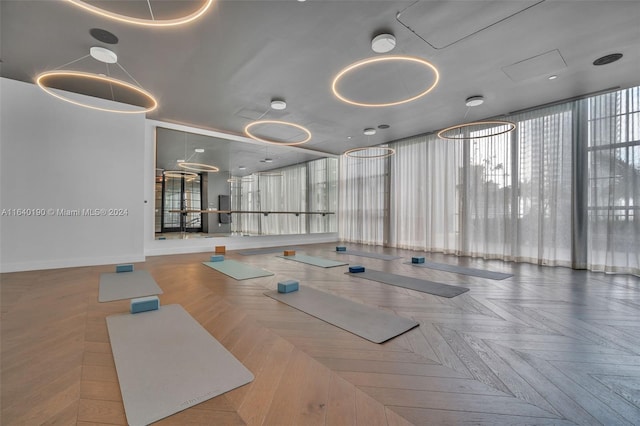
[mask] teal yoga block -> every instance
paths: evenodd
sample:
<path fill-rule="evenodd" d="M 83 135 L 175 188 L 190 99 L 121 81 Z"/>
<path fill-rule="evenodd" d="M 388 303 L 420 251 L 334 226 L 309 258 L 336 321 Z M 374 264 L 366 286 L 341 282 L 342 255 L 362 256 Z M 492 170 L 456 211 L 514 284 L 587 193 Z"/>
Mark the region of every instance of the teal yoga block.
<path fill-rule="evenodd" d="M 342 251 L 346 251 L 346 247 L 344 246 L 337 246 L 336 249 L 336 251 L 340 252 Z"/>
<path fill-rule="evenodd" d="M 210 257 L 210 262 L 219 262 L 224 261 L 224 255 L 214 255 Z"/>
<path fill-rule="evenodd" d="M 299 287 L 299 282 L 294 280 L 285 280 L 287 281 L 278 282 L 278 292 L 281 293 L 288 293 L 296 291 L 298 291 Z"/>
<path fill-rule="evenodd" d="M 129 272 L 133 272 L 134 270 L 134 265 L 132 264 L 119 264 L 121 265 L 116 265 L 116 273 Z"/>
<path fill-rule="evenodd" d="M 425 263 L 425 258 L 423 257 L 412 257 L 412 263 L 417 264 Z"/>
<path fill-rule="evenodd" d="M 133 314 L 149 311 L 158 310 L 160 305 L 158 296 L 148 296 L 139 298 L 131 299 L 130 304 L 130 312 Z"/>
<path fill-rule="evenodd" d="M 358 273 L 365 272 L 365 267 L 361 266 L 350 266 L 349 268 L 349 272 L 352 273 Z"/>

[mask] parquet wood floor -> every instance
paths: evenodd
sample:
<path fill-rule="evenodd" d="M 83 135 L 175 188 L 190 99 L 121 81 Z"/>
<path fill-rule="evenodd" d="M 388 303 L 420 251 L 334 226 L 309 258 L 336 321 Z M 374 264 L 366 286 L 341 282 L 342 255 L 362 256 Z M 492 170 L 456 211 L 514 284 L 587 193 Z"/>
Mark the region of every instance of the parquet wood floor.
<path fill-rule="evenodd" d="M 280 259 L 273 254 L 242 256 L 229 252 L 228 257 L 273 271 L 277 275 L 238 282 L 200 264 L 208 253 L 151 257 L 135 268 L 149 270 L 163 290 L 161 304 L 179 303 L 256 375 L 253 382 L 158 422 L 167 425 L 393 425 L 524 424 L 583 425 L 640 424 L 640 278 L 521 264 L 478 260 L 433 254 L 432 260 L 513 273 L 513 278 L 497 281 L 412 267 L 401 262 L 347 257 L 353 264 L 470 288 L 468 293 L 449 299 L 350 277 L 342 267 L 325 269 Z M 105 316 L 128 311 L 128 301 L 97 303 L 99 273 L 113 271 L 113 265 L 4 274 L 0 276 L 1 361 L 1 425 L 68 425 L 127 424 L 107 332 Z M 371 343 L 267 297 L 262 292 L 275 288 L 279 280 L 294 278 L 309 286 L 417 320 L 420 326 L 382 345 Z M 332 243 L 304 247 L 308 254 L 338 260 Z M 353 248 L 409 257 L 416 252 L 348 244 Z"/>

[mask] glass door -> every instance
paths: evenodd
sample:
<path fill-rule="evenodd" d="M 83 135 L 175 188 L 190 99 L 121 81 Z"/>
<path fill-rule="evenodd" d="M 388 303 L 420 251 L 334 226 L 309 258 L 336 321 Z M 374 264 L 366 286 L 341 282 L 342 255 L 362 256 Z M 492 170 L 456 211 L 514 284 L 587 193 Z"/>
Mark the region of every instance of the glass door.
<path fill-rule="evenodd" d="M 201 179 L 200 175 L 194 176 L 173 172 L 164 174 L 164 180 L 162 202 L 162 232 L 202 232 L 202 214 L 199 212 L 189 212 L 193 210 L 202 210 L 201 185 Z"/>

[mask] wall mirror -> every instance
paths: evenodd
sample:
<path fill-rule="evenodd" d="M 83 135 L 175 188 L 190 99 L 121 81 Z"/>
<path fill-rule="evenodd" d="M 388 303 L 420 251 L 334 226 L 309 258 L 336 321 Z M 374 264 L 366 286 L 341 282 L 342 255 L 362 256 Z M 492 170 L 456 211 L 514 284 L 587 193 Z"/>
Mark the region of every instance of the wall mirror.
<path fill-rule="evenodd" d="M 336 219 L 338 160 L 309 150 L 291 147 L 246 143 L 176 130 L 156 127 L 155 224 L 155 236 L 157 240 L 174 239 L 319 233 L 338 232 Z"/>

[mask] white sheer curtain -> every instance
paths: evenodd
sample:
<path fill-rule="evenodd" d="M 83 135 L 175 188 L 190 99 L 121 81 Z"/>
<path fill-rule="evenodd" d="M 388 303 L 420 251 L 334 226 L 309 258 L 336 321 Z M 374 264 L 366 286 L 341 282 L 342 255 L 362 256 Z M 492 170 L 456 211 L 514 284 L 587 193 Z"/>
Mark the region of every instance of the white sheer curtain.
<path fill-rule="evenodd" d="M 543 264 L 569 266 L 571 262 L 571 205 L 572 113 L 568 106 L 559 106 L 509 117 L 518 126 L 514 132 L 490 137 L 476 138 L 505 130 L 500 127 L 496 127 L 472 133 L 473 139 L 468 140 L 469 158 L 466 175 L 463 235 L 465 239 L 465 253 L 470 255 Z"/>
<path fill-rule="evenodd" d="M 305 163 L 294 166 L 278 169 L 271 172 L 256 175 L 259 189 L 259 210 L 266 211 L 293 211 L 302 212 L 306 211 L 307 187 L 307 168 Z M 281 214 L 271 214 L 267 216 L 261 215 L 261 233 L 269 235 L 280 234 L 292 234 L 307 233 L 305 215 Z"/>
<path fill-rule="evenodd" d="M 509 118 L 517 123 L 516 136 L 517 163 L 513 166 L 517 177 L 513 219 L 517 231 L 512 241 L 513 248 L 510 259 L 548 265 L 571 266 L 572 228 L 572 171 L 573 115 L 571 103 L 515 116 Z"/>
<path fill-rule="evenodd" d="M 339 184 L 338 232 L 340 240 L 375 245 L 384 245 L 384 232 L 387 190 L 387 159 L 364 159 L 342 156 L 339 161 L 340 165 Z"/>
<path fill-rule="evenodd" d="M 393 145 L 397 153 L 391 157 L 391 168 L 390 221 L 389 244 L 396 247 L 453 253 L 460 253 L 461 244 L 459 229 L 460 220 L 459 199 L 460 181 L 463 157 L 462 142 L 444 141 L 433 134 L 410 139 Z"/>
<path fill-rule="evenodd" d="M 513 224 L 511 220 L 512 208 L 512 188 L 511 182 L 513 170 L 511 134 L 507 133 L 487 138 L 487 135 L 499 133 L 506 129 L 501 126 L 473 132 L 468 136 L 477 138 L 464 141 L 469 151 L 468 160 L 462 172 L 464 174 L 462 195 L 463 229 L 463 251 L 467 254 L 489 258 L 508 258 L 511 253 L 510 242 L 512 238 Z"/>
<path fill-rule="evenodd" d="M 587 100 L 588 140 L 588 206 L 587 259 L 589 269 L 611 272 L 630 272 L 640 276 L 640 87 L 628 89 L 595 97 Z"/>
<path fill-rule="evenodd" d="M 295 212 L 306 211 L 307 189 L 307 168 L 305 163 L 293 166 L 279 169 L 268 172 L 255 174 L 241 179 L 238 185 L 240 189 L 240 204 L 236 210 L 253 211 L 290 211 Z M 262 214 L 250 213 L 252 214 L 238 214 L 238 231 L 244 234 L 255 235 L 295 234 L 307 233 L 305 215 L 283 214 L 270 214 L 266 216 Z"/>
<path fill-rule="evenodd" d="M 241 179 L 240 184 L 240 205 L 236 210 L 252 211 L 256 211 L 260 210 L 258 192 L 258 181 L 256 176 L 252 175 Z M 238 214 L 236 215 L 239 226 L 238 231 L 245 235 L 260 235 L 260 216 L 255 214 Z"/>
<path fill-rule="evenodd" d="M 337 170 L 338 160 L 334 158 L 326 158 L 308 162 L 309 192 L 309 205 L 308 207 L 310 212 L 332 212 L 335 214 L 329 214 L 325 216 L 317 214 L 308 216 L 309 232 L 314 233 L 336 232 L 337 194 Z"/>
<path fill-rule="evenodd" d="M 397 151 L 391 162 L 390 244 L 399 247 L 545 264 L 571 265 L 571 161 L 572 125 L 570 109 L 565 106 L 546 109 L 510 117 L 518 126 L 516 132 L 490 136 L 506 129 L 502 126 L 482 129 L 468 135 L 473 138 L 460 141 L 443 140 L 434 135 L 421 136 L 393 144 Z"/>

